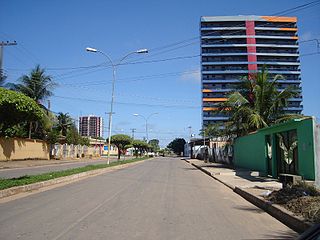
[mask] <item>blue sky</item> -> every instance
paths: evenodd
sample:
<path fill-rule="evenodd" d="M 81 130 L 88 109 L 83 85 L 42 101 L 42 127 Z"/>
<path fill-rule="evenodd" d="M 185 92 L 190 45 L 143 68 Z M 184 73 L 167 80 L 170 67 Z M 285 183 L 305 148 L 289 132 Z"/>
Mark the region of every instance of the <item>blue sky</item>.
<path fill-rule="evenodd" d="M 134 112 L 147 116 L 153 113 L 158 113 L 149 119 L 149 139 L 158 138 L 163 147 L 175 137 L 188 138 L 190 125 L 193 133 L 198 134 L 201 126 L 200 60 L 198 56 L 200 49 L 198 38 L 200 16 L 229 15 L 270 15 L 309 2 L 300 0 L 264 1 L 245 0 L 207 1 L 169 1 L 165 0 L 159 1 L 97 1 L 61 0 L 49 1 L 31 0 L 27 1 L 9 0 L 2 0 L 0 11 L 0 41 L 17 41 L 18 45 L 4 48 L 4 68 L 10 82 L 14 82 L 23 74 L 28 73 L 37 63 L 45 68 L 58 84 L 54 91 L 55 96 L 50 98 L 52 110 L 56 112 L 67 112 L 76 119 L 80 115 L 94 114 L 105 118 L 105 133 L 108 121 L 105 113 L 110 111 L 112 71 L 102 55 L 85 52 L 86 46 L 94 47 L 109 54 L 116 61 L 129 52 L 142 48 L 150 48 L 150 54 L 131 56 L 127 61 L 135 64 L 120 65 L 117 71 L 113 127 L 115 133 L 131 134 L 131 129 L 136 128 L 135 138 L 145 137 L 145 123 L 143 118 L 133 116 Z M 319 66 L 320 54 L 301 56 L 304 115 L 320 116 L 319 98 L 320 86 L 319 80 L 320 72 Z M 290 14 L 298 17 L 300 41 L 320 38 L 320 5 Z M 311 41 L 300 44 L 300 54 L 313 53 L 317 51 L 316 43 Z M 86 68 L 79 67 L 100 65 L 105 62 L 105 66 Z M 181 44 L 169 46 L 182 40 Z"/>

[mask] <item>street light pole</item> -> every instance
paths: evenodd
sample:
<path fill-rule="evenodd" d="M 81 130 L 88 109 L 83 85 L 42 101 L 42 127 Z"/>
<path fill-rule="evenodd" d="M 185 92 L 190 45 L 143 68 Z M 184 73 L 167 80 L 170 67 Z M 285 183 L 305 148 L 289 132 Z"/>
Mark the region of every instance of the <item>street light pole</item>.
<path fill-rule="evenodd" d="M 87 47 L 86 50 L 90 52 L 97 53 L 99 53 L 106 57 L 109 61 L 111 63 L 112 69 L 113 75 L 112 73 L 113 78 L 112 83 L 112 90 L 110 108 L 109 118 L 108 131 L 108 147 L 107 164 L 111 163 L 110 162 L 111 139 L 112 129 L 112 117 L 113 113 L 114 97 L 115 86 L 116 76 L 116 69 L 122 62 L 124 60 L 128 57 L 133 54 L 137 54 L 148 53 L 148 50 L 146 49 L 141 49 L 131 52 L 130 52 L 123 57 L 122 56 L 121 60 L 116 63 L 114 63 L 109 55 L 101 51 L 94 48 Z"/>
<path fill-rule="evenodd" d="M 144 118 L 144 119 L 146 123 L 145 122 L 146 134 L 146 139 L 148 144 L 148 119 L 152 116 L 158 114 L 157 112 L 155 113 L 150 114 L 147 118 L 144 116 L 140 114 L 132 114 L 135 116 L 139 116 L 143 118 Z"/>

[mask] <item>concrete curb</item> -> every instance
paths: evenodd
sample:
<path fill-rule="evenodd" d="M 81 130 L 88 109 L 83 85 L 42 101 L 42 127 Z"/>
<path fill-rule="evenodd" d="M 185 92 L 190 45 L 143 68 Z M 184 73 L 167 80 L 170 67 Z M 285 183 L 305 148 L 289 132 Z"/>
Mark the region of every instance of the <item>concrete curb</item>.
<path fill-rule="evenodd" d="M 190 164 L 195 167 L 213 178 L 231 189 L 236 193 L 251 203 L 260 208 L 281 222 L 295 231 L 301 233 L 305 231 L 313 225 L 307 222 L 303 218 L 298 216 L 294 216 L 292 212 L 289 211 L 278 205 L 272 204 L 262 198 L 256 196 L 243 189 L 229 184 L 219 179 L 213 175 L 207 170 L 193 163 Z M 191 162 L 186 160 L 189 164 Z"/>
<path fill-rule="evenodd" d="M 0 199 L 15 195 L 21 193 L 37 190 L 46 187 L 62 183 L 72 182 L 75 181 L 80 180 L 87 177 L 99 175 L 108 172 L 120 169 L 141 163 L 147 160 L 142 160 L 136 162 L 119 165 L 111 167 L 104 168 L 80 173 L 54 179 L 36 183 L 20 186 L 10 188 L 2 190 L 0 190 Z"/>
<path fill-rule="evenodd" d="M 213 178 L 223 184 L 229 188 L 234 191 L 235 188 L 236 187 L 223 181 L 216 177 L 210 172 L 205 169 L 202 168 L 202 167 L 195 165 L 197 164 L 191 163 L 191 165 L 195 167 L 205 173 Z M 188 163 L 190 163 L 189 160 Z"/>
<path fill-rule="evenodd" d="M 263 199 L 253 195 L 243 189 L 239 188 L 240 187 L 235 187 L 234 193 L 235 192 L 251 203 L 260 208 L 286 225 L 297 232 L 301 233 L 305 231 L 313 225 L 310 223 L 305 222 L 303 218 L 296 216 L 293 215 L 293 213 L 276 204 L 272 204 Z"/>

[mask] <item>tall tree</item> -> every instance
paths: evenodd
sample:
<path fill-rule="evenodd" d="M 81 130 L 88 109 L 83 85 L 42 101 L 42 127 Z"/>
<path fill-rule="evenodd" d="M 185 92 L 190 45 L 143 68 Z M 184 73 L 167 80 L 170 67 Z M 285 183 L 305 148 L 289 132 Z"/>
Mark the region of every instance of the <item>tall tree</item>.
<path fill-rule="evenodd" d="M 30 73 L 29 75 L 24 75 L 20 78 L 18 79 L 19 83 L 17 84 L 8 84 L 8 87 L 13 90 L 20 92 L 31 98 L 38 103 L 41 107 L 45 109 L 44 105 L 43 104 L 43 100 L 47 99 L 49 97 L 53 94 L 52 91 L 54 87 L 57 85 L 53 82 L 52 77 L 46 74 L 44 69 L 41 68 L 38 64 Z M 33 122 L 29 122 L 29 138 L 31 138 L 31 133 Z M 35 123 L 35 129 L 37 128 L 38 123 Z"/>
<path fill-rule="evenodd" d="M 71 129 L 73 126 L 74 125 L 72 119 L 69 115 L 70 114 L 66 113 L 59 112 L 57 118 L 58 121 L 57 124 L 56 128 L 59 130 L 62 135 L 62 136 L 66 136 L 69 129 Z"/>
<path fill-rule="evenodd" d="M 7 76 L 3 74 L 2 70 L 0 68 L 0 87 L 5 87 L 5 81 L 7 77 Z"/>
<path fill-rule="evenodd" d="M 167 148 L 171 149 L 175 154 L 180 155 L 182 154 L 180 153 L 184 151 L 184 146 L 186 142 L 185 139 L 181 138 L 177 138 L 175 139 L 168 144 Z"/>
<path fill-rule="evenodd" d="M 154 152 L 158 152 L 160 150 L 159 141 L 158 139 L 151 139 L 148 143 L 150 146 L 152 151 Z"/>
<path fill-rule="evenodd" d="M 135 149 L 135 154 L 137 158 L 138 154 L 140 154 L 140 156 L 146 151 L 147 151 L 150 146 L 151 145 L 148 145 L 145 141 L 141 140 L 133 140 L 132 143 L 133 148 Z"/>
<path fill-rule="evenodd" d="M 130 136 L 123 134 L 119 134 L 111 136 L 111 143 L 117 147 L 118 149 L 118 159 L 119 161 L 122 152 L 124 152 L 131 143 L 132 142 L 132 138 Z"/>
<path fill-rule="evenodd" d="M 44 113 L 40 107 L 31 99 L 23 94 L 2 88 L 0 88 L 0 135 L 9 137 L 16 136 L 16 132 L 21 129 L 22 125 L 22 129 L 26 121 L 42 121 Z"/>
<path fill-rule="evenodd" d="M 225 126 L 221 123 L 216 123 L 214 124 L 210 124 L 202 129 L 200 131 L 200 135 L 206 137 L 211 138 L 224 137 L 226 135 Z"/>
<path fill-rule="evenodd" d="M 38 104 L 42 105 L 42 101 L 53 95 L 52 89 L 53 91 L 53 89 L 56 85 L 53 81 L 51 76 L 46 74 L 44 69 L 39 66 L 41 65 L 37 65 L 30 73 L 29 75 L 24 75 L 20 78 L 17 80 L 21 83 L 15 84 L 10 84 L 11 89 L 22 93 L 36 101 Z"/>
<path fill-rule="evenodd" d="M 239 88 L 228 96 L 228 100 L 220 105 L 218 111 L 226 114 L 230 116 L 230 122 L 227 124 L 230 131 L 238 136 L 244 135 L 252 131 L 268 126 L 284 119 L 296 117 L 298 116 L 287 114 L 282 110 L 288 105 L 288 99 L 297 95 L 297 92 L 292 88 L 286 88 L 280 91 L 279 91 L 277 87 L 279 79 L 283 79 L 282 75 L 275 75 L 272 79 L 264 67 L 262 71 L 243 78 Z"/>

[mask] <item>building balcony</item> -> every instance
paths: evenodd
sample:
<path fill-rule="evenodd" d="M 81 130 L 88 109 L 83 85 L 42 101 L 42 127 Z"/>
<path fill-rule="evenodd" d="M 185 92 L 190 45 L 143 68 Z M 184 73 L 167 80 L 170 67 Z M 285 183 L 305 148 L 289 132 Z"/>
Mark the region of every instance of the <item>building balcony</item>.
<path fill-rule="evenodd" d="M 285 27 L 287 28 L 277 27 L 265 27 L 259 26 L 261 27 L 255 27 L 255 30 L 264 30 L 271 31 L 269 30 L 274 31 L 286 31 L 297 32 L 297 28 L 289 27 L 291 28 Z"/>
<path fill-rule="evenodd" d="M 224 79 L 226 80 L 218 79 L 219 80 L 208 79 L 204 80 L 203 78 L 202 83 L 238 83 L 241 81 L 238 79 Z"/>
<path fill-rule="evenodd" d="M 229 120 L 229 117 L 225 117 L 213 116 L 207 117 L 203 116 L 203 120 L 210 120 L 214 121 L 223 120 L 221 121 L 225 120 Z"/>
<path fill-rule="evenodd" d="M 250 64 L 267 65 L 287 65 L 294 66 L 298 66 L 301 64 L 298 62 L 275 62 L 259 61 L 255 62 L 241 61 L 234 61 L 218 62 L 202 61 L 202 65 L 246 65 Z"/>
<path fill-rule="evenodd" d="M 261 35 L 226 35 L 221 35 L 217 36 L 201 36 L 201 39 L 230 39 L 230 38 L 234 39 L 239 38 L 237 39 L 244 38 L 248 38 L 265 39 L 289 39 L 298 40 L 298 37 L 296 36 L 279 36 Z"/>
<path fill-rule="evenodd" d="M 283 110 L 288 111 L 302 111 L 303 109 L 303 105 L 298 106 L 300 107 L 289 107 L 283 108 Z"/>
<path fill-rule="evenodd" d="M 201 99 L 204 101 L 202 102 L 224 102 L 229 99 L 225 97 L 209 97 Z"/>
<path fill-rule="evenodd" d="M 293 80 L 289 80 L 285 79 L 283 80 L 279 80 L 276 82 L 281 83 L 287 83 L 300 84 L 301 83 L 301 79 Z"/>
<path fill-rule="evenodd" d="M 220 26 L 216 26 L 214 27 L 201 27 L 200 29 L 201 31 L 205 30 L 203 31 L 210 30 L 214 31 L 217 30 L 217 31 L 224 30 L 246 30 L 246 27 L 245 26 L 241 27 L 235 26 L 237 27 L 227 27 L 223 26 L 219 27 Z"/>
<path fill-rule="evenodd" d="M 300 97 L 296 98 L 298 97 L 294 98 L 289 98 L 288 101 L 291 102 L 302 102 L 303 101 L 302 97 L 298 98 Z"/>
<path fill-rule="evenodd" d="M 275 48 L 297 48 L 300 46 L 296 45 L 288 45 L 270 44 L 212 44 L 209 43 L 205 44 L 201 44 L 201 47 L 206 48 L 213 48 L 220 47 L 218 48 L 225 47 L 243 47 L 254 46 L 258 47 Z"/>
<path fill-rule="evenodd" d="M 248 55 L 265 56 L 272 56 L 289 57 L 299 57 L 299 54 L 297 53 L 249 53 L 245 52 L 241 53 L 203 53 L 202 51 L 201 56 L 243 56 Z"/>
<path fill-rule="evenodd" d="M 212 70 L 210 71 L 202 71 L 202 74 L 247 74 L 252 72 L 253 71 L 245 70 L 226 70 L 218 71 Z M 275 71 L 272 70 L 267 72 L 270 74 L 283 74 L 281 75 L 290 74 L 296 74 L 300 75 L 302 73 L 299 71 L 283 71 L 285 70 Z"/>
<path fill-rule="evenodd" d="M 227 88 L 208 88 L 210 89 L 206 88 L 208 89 L 203 89 L 202 92 L 205 93 L 219 93 L 230 92 L 234 90 L 235 89 Z"/>

